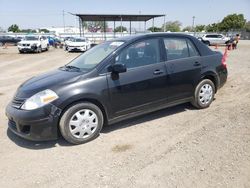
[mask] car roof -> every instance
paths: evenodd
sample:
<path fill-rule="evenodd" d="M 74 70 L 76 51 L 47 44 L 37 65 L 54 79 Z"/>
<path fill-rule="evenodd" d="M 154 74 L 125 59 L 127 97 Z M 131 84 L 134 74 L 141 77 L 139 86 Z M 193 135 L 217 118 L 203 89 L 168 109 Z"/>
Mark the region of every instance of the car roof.
<path fill-rule="evenodd" d="M 112 40 L 115 41 L 123 41 L 128 42 L 134 40 L 151 37 L 180 37 L 195 38 L 192 36 L 187 34 L 177 33 L 170 33 L 156 32 L 158 33 L 154 33 L 140 34 L 128 36 L 122 37 L 120 37 Z"/>

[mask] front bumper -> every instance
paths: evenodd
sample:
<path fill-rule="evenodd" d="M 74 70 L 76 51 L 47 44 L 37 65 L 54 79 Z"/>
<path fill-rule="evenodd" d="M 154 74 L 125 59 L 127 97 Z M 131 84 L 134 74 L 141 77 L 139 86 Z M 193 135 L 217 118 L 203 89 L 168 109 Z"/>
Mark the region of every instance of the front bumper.
<path fill-rule="evenodd" d="M 18 46 L 18 50 L 24 52 L 35 52 L 37 50 L 37 46 Z"/>
<path fill-rule="evenodd" d="M 78 47 L 80 46 L 76 47 L 72 46 L 68 46 L 67 50 L 70 51 L 80 51 L 85 52 L 87 49 L 87 47 L 85 46 Z"/>
<path fill-rule="evenodd" d="M 54 140 L 58 138 L 58 130 L 57 126 L 59 118 L 60 113 L 60 109 L 59 109 L 54 106 L 50 104 L 42 108 L 30 111 L 15 108 L 10 103 L 6 108 L 6 115 L 8 118 L 8 126 L 11 131 L 17 135 L 23 138 L 30 140 L 37 141 L 41 141 Z"/>

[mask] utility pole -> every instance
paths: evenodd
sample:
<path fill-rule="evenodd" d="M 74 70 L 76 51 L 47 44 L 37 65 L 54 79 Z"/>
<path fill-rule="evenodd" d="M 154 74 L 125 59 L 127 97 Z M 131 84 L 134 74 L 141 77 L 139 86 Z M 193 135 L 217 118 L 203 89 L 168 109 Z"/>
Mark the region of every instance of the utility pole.
<path fill-rule="evenodd" d="M 63 22 L 64 34 L 65 32 L 65 11 L 63 9 Z"/>
<path fill-rule="evenodd" d="M 195 23 L 195 16 L 193 16 L 192 19 L 193 19 L 192 24 L 192 31 L 195 32 L 194 29 L 195 31 L 194 27 Z"/>

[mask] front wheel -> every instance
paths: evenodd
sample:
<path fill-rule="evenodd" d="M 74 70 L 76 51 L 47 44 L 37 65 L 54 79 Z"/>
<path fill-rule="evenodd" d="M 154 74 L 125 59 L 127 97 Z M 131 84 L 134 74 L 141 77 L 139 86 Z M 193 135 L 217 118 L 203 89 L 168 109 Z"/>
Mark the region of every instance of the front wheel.
<path fill-rule="evenodd" d="M 67 109 L 63 114 L 60 121 L 59 126 L 62 135 L 67 142 L 74 144 L 82 144 L 90 141 L 96 138 L 99 134 L 102 128 L 104 121 L 102 112 L 99 107 L 91 103 L 87 102 L 82 102 L 74 105 Z"/>
<path fill-rule="evenodd" d="M 209 107 L 213 100 L 214 99 L 215 89 L 214 83 L 210 80 L 208 79 L 204 79 L 198 84 L 195 90 L 194 97 L 192 103 L 192 105 L 199 109 L 203 109 Z"/>

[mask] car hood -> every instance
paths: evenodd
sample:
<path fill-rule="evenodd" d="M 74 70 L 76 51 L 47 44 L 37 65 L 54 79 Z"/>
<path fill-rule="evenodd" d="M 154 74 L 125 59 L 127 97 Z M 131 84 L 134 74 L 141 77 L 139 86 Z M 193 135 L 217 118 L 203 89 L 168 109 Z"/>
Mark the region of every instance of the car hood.
<path fill-rule="evenodd" d="M 85 42 L 69 42 L 68 45 L 71 46 L 80 46 L 87 45 L 87 43 Z"/>
<path fill-rule="evenodd" d="M 26 81 L 22 84 L 20 86 L 17 91 L 16 96 L 16 97 L 21 98 L 27 98 L 37 93 L 46 89 L 56 90 L 56 88 L 60 87 L 66 84 L 77 81 L 81 76 L 84 73 L 80 72 L 70 71 L 65 71 L 58 69 L 57 70 L 51 71 L 47 73 L 37 76 L 34 77 Z"/>
<path fill-rule="evenodd" d="M 29 44 L 40 43 L 40 41 L 36 40 L 31 40 L 29 41 L 23 40 L 18 43 L 23 44 Z"/>

